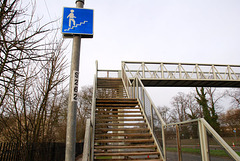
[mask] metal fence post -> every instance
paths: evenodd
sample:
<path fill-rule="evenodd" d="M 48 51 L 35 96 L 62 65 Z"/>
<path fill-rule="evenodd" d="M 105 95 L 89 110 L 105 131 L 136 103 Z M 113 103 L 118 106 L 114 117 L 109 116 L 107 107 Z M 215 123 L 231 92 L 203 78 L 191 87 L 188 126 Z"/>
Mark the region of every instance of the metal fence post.
<path fill-rule="evenodd" d="M 207 138 L 207 133 L 206 129 L 202 123 L 201 120 L 198 121 L 199 131 L 200 144 L 201 150 L 202 160 L 207 161 L 209 161 L 209 152 Z"/>
<path fill-rule="evenodd" d="M 179 125 L 176 125 L 176 136 L 178 151 L 178 160 L 181 161 L 182 161 L 182 157 L 181 144 L 180 134 L 179 129 Z"/>

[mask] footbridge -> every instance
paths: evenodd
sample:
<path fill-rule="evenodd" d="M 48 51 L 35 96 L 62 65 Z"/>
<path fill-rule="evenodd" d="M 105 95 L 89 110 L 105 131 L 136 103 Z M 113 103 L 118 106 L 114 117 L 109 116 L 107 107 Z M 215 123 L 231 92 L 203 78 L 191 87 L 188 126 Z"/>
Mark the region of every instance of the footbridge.
<path fill-rule="evenodd" d="M 212 64 L 204 64 L 182 63 L 178 63 L 156 62 L 122 62 L 122 66 L 124 71 L 127 75 L 129 79 L 133 79 L 137 77 L 141 80 L 144 86 L 149 87 L 149 86 L 154 87 L 213 87 L 240 87 L 240 65 L 234 65 Z"/>
<path fill-rule="evenodd" d="M 164 86 L 173 87 L 240 87 L 240 66 L 234 65 L 198 64 L 176 63 L 150 62 L 122 62 L 122 70 L 100 70 L 97 65 L 96 72 L 94 79 L 91 118 L 87 120 L 84 144 L 83 160 L 86 161 L 102 161 L 113 160 L 117 161 L 132 160 L 141 161 L 145 160 L 154 161 L 164 161 L 171 160 L 186 161 L 193 160 L 197 161 L 224 160 L 234 160 L 239 161 L 240 157 L 219 135 L 203 118 L 170 124 L 166 124 L 150 97 L 145 87 L 160 87 Z M 224 153 L 224 156 L 215 156 L 216 149 Z M 215 140 L 216 145 L 209 144 Z"/>

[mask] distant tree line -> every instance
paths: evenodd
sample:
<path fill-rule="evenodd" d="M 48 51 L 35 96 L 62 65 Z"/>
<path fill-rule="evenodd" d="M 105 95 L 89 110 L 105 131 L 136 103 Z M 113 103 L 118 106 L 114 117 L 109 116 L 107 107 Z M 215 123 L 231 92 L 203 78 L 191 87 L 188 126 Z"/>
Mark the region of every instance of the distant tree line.
<path fill-rule="evenodd" d="M 179 92 L 176 96 L 173 97 L 171 102 L 172 108 L 166 106 L 158 107 L 158 109 L 162 116 L 165 122 L 169 123 L 174 122 L 180 122 L 199 118 L 203 118 L 219 133 L 223 135 L 227 133 L 233 134 L 233 129 L 237 129 L 238 134 L 240 130 L 240 89 L 235 89 L 227 90 L 223 92 L 218 92 L 216 88 L 212 88 L 208 87 L 209 88 L 200 87 L 188 93 Z M 226 111 L 223 110 L 223 106 L 221 104 L 224 99 L 231 99 L 231 107 Z"/>

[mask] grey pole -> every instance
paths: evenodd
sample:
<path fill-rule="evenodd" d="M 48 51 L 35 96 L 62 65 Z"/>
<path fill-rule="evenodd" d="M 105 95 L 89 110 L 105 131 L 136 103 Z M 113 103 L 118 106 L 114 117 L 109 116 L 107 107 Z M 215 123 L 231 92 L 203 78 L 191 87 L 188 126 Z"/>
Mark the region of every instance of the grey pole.
<path fill-rule="evenodd" d="M 72 54 L 71 63 L 70 79 L 69 88 L 68 108 L 67 121 L 66 141 L 65 161 L 75 161 L 75 157 L 76 137 L 76 119 L 77 105 L 77 101 L 76 97 L 74 97 L 78 91 L 78 87 L 79 81 L 78 79 L 79 75 L 79 67 L 80 53 L 81 39 L 81 35 L 74 35 L 73 38 Z M 76 7 L 79 8 L 83 8 L 84 2 L 84 0 L 76 0 Z"/>

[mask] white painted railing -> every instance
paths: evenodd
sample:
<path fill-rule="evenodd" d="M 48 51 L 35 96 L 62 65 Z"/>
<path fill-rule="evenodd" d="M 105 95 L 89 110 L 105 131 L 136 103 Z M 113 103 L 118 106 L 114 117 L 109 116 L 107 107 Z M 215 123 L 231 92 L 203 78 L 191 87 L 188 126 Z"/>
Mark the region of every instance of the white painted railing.
<path fill-rule="evenodd" d="M 183 63 L 177 63 L 157 62 L 122 62 L 123 68 L 125 69 L 126 73 L 129 78 L 135 78 L 136 76 L 140 78 L 166 79 L 176 79 L 197 80 L 220 80 L 224 81 L 229 80 L 236 81 L 240 81 L 240 65 L 234 65 L 212 64 L 205 64 Z"/>
<path fill-rule="evenodd" d="M 168 137 L 166 138 L 166 142 L 170 142 L 172 145 L 166 145 L 167 150 L 168 148 L 176 149 L 176 152 L 177 160 L 180 161 L 184 160 L 186 153 L 183 152 L 183 149 L 187 147 L 188 149 L 192 148 L 193 150 L 200 149 L 199 154 L 201 157 L 196 157 L 195 161 L 206 161 L 215 160 L 216 158 L 225 160 L 224 159 L 236 161 L 240 161 L 240 157 L 239 156 L 222 138 L 203 118 L 192 120 L 182 122 L 174 123 L 169 124 L 165 125 L 165 132 Z M 211 153 L 215 151 L 217 151 L 223 153 L 225 152 L 225 157 L 221 156 L 219 157 L 212 154 Z M 173 145 L 172 139 L 171 141 L 170 139 L 171 137 L 175 138 L 176 144 Z M 185 141 L 187 140 L 188 145 L 183 145 L 184 140 Z M 215 142 L 215 144 L 213 144 L 213 139 Z M 213 149 L 212 146 L 216 146 Z M 198 155 L 198 154 L 195 154 L 195 156 Z M 175 137 L 172 136 L 175 135 Z M 210 144 L 211 141 L 211 146 Z"/>

